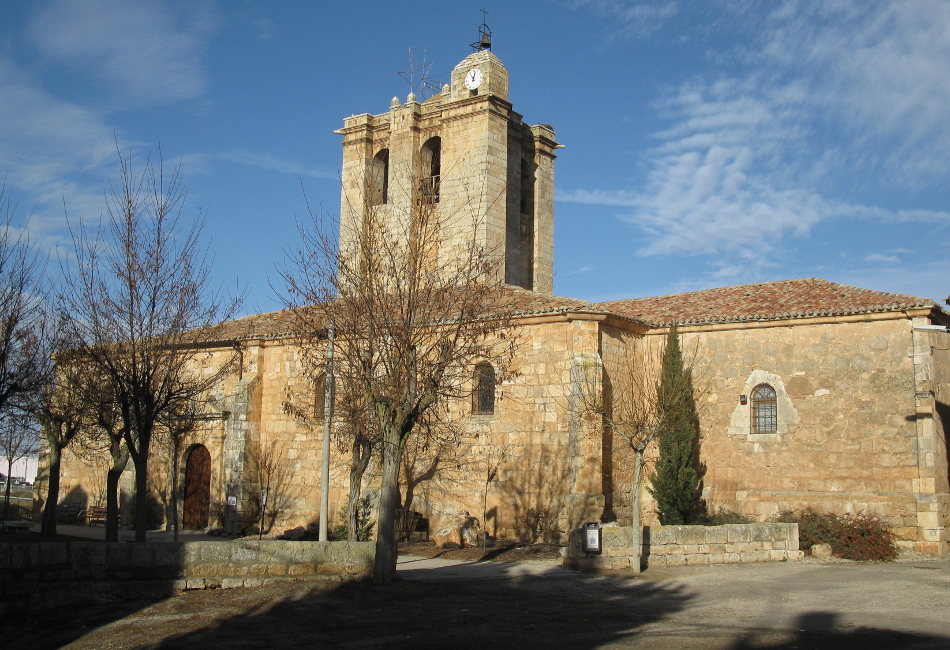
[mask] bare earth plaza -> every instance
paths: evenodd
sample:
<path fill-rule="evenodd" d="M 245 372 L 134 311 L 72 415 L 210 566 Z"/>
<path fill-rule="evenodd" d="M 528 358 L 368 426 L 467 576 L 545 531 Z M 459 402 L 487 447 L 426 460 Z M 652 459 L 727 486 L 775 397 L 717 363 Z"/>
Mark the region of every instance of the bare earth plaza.
<path fill-rule="evenodd" d="M 310 214 L 279 273 L 286 308 L 240 318 L 222 307 L 162 331 L 163 315 L 124 336 L 102 326 L 116 303 L 84 299 L 109 282 L 92 263 L 103 251 L 79 225 L 77 273 L 64 295 L 66 336 L 52 352 L 54 387 L 34 410 L 44 429 L 30 530 L 8 518 L 0 545 L 1 645 L 24 648 L 351 647 L 950 648 L 950 314 L 934 300 L 810 277 L 597 302 L 554 295 L 555 166 L 567 150 L 543 114 L 522 116 L 509 99 L 509 75 L 485 23 L 445 84 L 389 99 L 341 120 L 340 210 Z M 132 223 L 138 178 L 120 152 L 123 177 L 109 207 L 128 261 L 138 242 Z M 164 270 L 153 278 L 157 296 L 176 283 Z M 126 376 L 159 388 L 134 395 Z M 162 184 L 152 209 L 160 216 L 168 196 Z M 180 314 L 194 308 L 186 297 L 169 308 Z"/>

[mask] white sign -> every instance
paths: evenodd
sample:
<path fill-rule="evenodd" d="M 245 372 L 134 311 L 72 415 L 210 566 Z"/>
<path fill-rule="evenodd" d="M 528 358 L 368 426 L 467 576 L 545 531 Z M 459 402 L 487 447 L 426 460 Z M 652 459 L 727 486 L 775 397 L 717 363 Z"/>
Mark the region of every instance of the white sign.
<path fill-rule="evenodd" d="M 596 528 L 586 528 L 586 545 L 588 549 L 599 549 L 600 546 L 599 541 L 599 530 Z"/>
<path fill-rule="evenodd" d="M 227 499 L 227 505 L 230 506 L 236 506 L 237 504 L 237 500 L 236 496 L 228 496 Z"/>

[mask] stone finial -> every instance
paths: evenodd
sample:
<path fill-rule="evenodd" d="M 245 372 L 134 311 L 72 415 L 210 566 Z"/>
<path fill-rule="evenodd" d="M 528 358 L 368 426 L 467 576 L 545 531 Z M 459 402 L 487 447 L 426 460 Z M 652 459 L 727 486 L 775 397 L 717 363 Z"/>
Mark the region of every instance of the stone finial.
<path fill-rule="evenodd" d="M 410 92 L 407 98 L 407 103 L 413 103 L 417 101 L 417 98 L 415 94 L 416 93 Z"/>
<path fill-rule="evenodd" d="M 393 109 L 397 108 L 400 106 L 400 102 L 397 96 L 394 96 L 391 101 L 390 105 L 392 110 Z"/>
<path fill-rule="evenodd" d="M 450 85 L 448 84 L 444 84 L 442 90 L 442 94 L 445 95 L 449 95 L 450 93 Z M 948 304 L 950 304 L 950 298 L 948 298 Z"/>

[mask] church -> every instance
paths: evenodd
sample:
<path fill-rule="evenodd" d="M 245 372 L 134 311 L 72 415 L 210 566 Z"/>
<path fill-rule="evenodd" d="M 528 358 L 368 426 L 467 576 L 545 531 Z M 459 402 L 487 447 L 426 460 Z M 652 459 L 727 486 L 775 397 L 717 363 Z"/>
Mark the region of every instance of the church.
<path fill-rule="evenodd" d="M 796 279 L 594 304 L 554 295 L 554 166 L 559 146 L 552 126 L 526 122 L 508 100 L 508 71 L 489 47 L 479 47 L 454 68 L 449 85 L 425 100 L 392 98 L 387 111 L 348 116 L 338 132 L 343 138 L 341 225 L 356 222 L 367 203 L 395 215 L 421 193 L 445 215 L 476 211 L 478 225 L 458 227 L 457 238 L 503 252 L 504 280 L 518 297 L 519 358 L 510 378 L 478 373 L 474 400 L 461 406 L 468 435 L 451 448 L 407 450 L 401 487 L 404 507 L 429 519 L 431 531 L 462 517 L 474 517 L 490 534 L 559 541 L 585 521 L 614 521 L 630 526 L 632 456 L 628 444 L 583 411 L 584 395 L 614 386 L 676 325 L 697 376 L 702 501 L 710 512 L 723 508 L 762 520 L 784 510 L 808 507 L 825 511 L 876 513 L 892 526 L 904 546 L 935 554 L 948 553 L 950 401 L 950 316 L 931 300 L 846 286 L 819 279 Z M 305 425 L 285 408 L 288 394 L 306 389 L 285 312 L 236 319 L 196 357 L 196 364 L 210 367 L 237 349 L 241 362 L 220 390 L 221 417 L 182 446 L 180 490 L 185 528 L 227 525 L 255 513 L 262 479 L 254 461 L 268 448 L 279 460 L 270 498 L 275 530 L 314 522 L 319 512 L 322 427 Z M 92 505 L 103 497 L 105 462 L 66 452 L 61 500 Z M 330 527 L 346 501 L 349 469 L 345 452 L 331 453 Z M 167 507 L 171 487 L 164 462 L 153 462 L 155 500 Z M 644 486 L 642 524 L 657 523 Z M 373 494 L 372 467 L 364 489 Z"/>

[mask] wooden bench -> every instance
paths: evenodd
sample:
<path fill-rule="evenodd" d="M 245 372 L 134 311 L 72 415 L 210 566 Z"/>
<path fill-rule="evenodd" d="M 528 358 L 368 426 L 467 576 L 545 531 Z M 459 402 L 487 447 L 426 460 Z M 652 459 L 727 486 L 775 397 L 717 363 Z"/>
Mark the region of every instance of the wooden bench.
<path fill-rule="evenodd" d="M 67 524 L 78 524 L 83 513 L 83 510 L 78 506 L 70 504 L 61 504 L 57 506 L 56 512 L 57 522 Z"/>
<path fill-rule="evenodd" d="M 85 521 L 86 525 L 99 524 L 105 525 L 107 508 L 104 506 L 90 506 L 85 512 Z"/>

